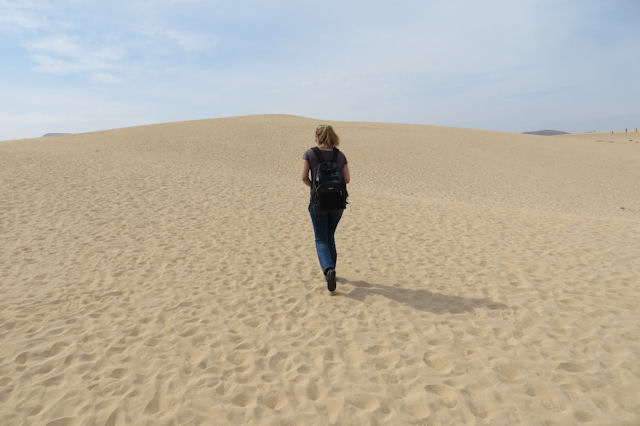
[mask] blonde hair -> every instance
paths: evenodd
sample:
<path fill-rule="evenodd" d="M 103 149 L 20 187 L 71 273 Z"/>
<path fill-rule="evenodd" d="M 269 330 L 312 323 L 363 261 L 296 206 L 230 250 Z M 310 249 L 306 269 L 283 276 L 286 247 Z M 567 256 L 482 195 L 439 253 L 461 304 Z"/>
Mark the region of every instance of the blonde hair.
<path fill-rule="evenodd" d="M 318 142 L 320 145 L 324 145 L 328 147 L 333 148 L 339 146 L 340 140 L 338 136 L 333 129 L 332 126 L 328 125 L 320 124 L 316 129 L 315 133 L 318 138 Z"/>

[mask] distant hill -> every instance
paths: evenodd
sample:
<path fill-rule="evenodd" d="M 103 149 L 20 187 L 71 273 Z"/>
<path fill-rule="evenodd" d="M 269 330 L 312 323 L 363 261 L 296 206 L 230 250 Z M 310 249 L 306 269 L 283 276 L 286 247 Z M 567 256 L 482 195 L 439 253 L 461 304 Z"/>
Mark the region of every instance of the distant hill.
<path fill-rule="evenodd" d="M 553 130 L 538 130 L 540 131 L 523 132 L 523 134 L 541 135 L 546 136 L 569 134 L 568 132 Z"/>
<path fill-rule="evenodd" d="M 56 136 L 63 135 L 67 135 L 70 133 L 47 133 L 42 136 L 43 137 Z"/>

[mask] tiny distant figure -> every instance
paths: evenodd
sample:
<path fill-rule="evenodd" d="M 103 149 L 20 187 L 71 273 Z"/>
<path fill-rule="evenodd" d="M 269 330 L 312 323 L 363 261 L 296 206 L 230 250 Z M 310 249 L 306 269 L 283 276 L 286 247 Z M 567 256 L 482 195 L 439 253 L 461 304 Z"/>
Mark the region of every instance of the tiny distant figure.
<path fill-rule="evenodd" d="M 338 224 L 346 207 L 347 193 L 346 185 L 350 182 L 350 175 L 346 157 L 337 147 L 341 141 L 330 125 L 320 125 L 316 128 L 315 135 L 316 146 L 306 151 L 303 156 L 302 182 L 311 188 L 311 197 L 308 209 L 314 229 L 316 250 L 319 262 L 325 277 L 327 288 L 331 293 L 336 289 L 336 267 L 337 255 L 334 235 Z"/>
<path fill-rule="evenodd" d="M 625 128 L 625 133 L 627 133 L 627 128 Z"/>
<path fill-rule="evenodd" d="M 614 133 L 612 129 L 611 134 L 613 134 Z"/>

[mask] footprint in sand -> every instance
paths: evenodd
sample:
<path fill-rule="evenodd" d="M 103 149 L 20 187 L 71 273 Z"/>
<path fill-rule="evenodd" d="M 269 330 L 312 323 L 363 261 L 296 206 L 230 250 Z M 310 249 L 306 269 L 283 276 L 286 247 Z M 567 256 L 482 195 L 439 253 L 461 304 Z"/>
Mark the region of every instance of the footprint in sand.
<path fill-rule="evenodd" d="M 76 418 L 72 417 L 64 417 L 52 421 L 47 423 L 46 426 L 72 426 L 77 424 Z"/>
<path fill-rule="evenodd" d="M 190 337 L 194 335 L 198 332 L 198 327 L 192 327 L 181 333 L 180 336 L 184 338 Z"/>
<path fill-rule="evenodd" d="M 234 405 L 241 407 L 245 407 L 249 405 L 250 405 L 253 400 L 251 396 L 244 392 L 241 392 L 232 398 L 231 401 Z"/>
<path fill-rule="evenodd" d="M 575 412 L 574 413 L 574 418 L 580 422 L 590 422 L 596 419 L 595 418 L 595 417 L 589 413 L 588 413 L 584 411 L 577 411 Z"/>
<path fill-rule="evenodd" d="M 453 365 L 451 361 L 444 356 L 436 354 L 431 354 L 427 352 L 423 355 L 423 360 L 425 364 L 441 373 L 446 374 L 450 373 L 453 369 Z"/>
<path fill-rule="evenodd" d="M 61 374 L 61 375 L 54 376 L 45 380 L 46 381 L 41 382 L 41 384 L 48 387 L 52 386 L 56 386 L 60 385 L 63 381 L 64 377 L 65 376 Z"/>
<path fill-rule="evenodd" d="M 278 410 L 283 407 L 286 399 L 284 393 L 278 390 L 272 390 L 263 395 L 258 400 L 267 407 L 273 410 Z"/>
<path fill-rule="evenodd" d="M 585 372 L 592 373 L 596 371 L 596 368 L 589 364 L 581 363 L 564 362 L 558 365 L 557 369 L 563 370 L 574 373 L 583 373 Z"/>
<path fill-rule="evenodd" d="M 234 352 L 229 355 L 228 355 L 226 359 L 233 364 L 237 366 L 242 365 L 246 363 L 249 357 L 249 354 L 245 352 Z"/>
<path fill-rule="evenodd" d="M 50 372 L 54 369 L 55 363 L 53 362 L 48 362 L 50 363 L 46 363 L 38 365 L 29 370 L 30 375 L 31 374 L 35 374 L 42 375 L 46 374 Z"/>
<path fill-rule="evenodd" d="M 501 377 L 510 381 L 515 380 L 521 377 L 521 373 L 520 368 L 515 365 L 511 364 L 500 364 L 493 368 Z"/>
<path fill-rule="evenodd" d="M 305 364 L 302 364 L 298 367 L 297 372 L 303 375 L 307 375 L 307 374 L 311 373 L 312 369 L 309 365 Z"/>
<path fill-rule="evenodd" d="M 154 414 L 159 412 L 160 408 L 160 402 L 159 400 L 160 398 L 158 393 L 157 390 L 152 398 L 147 404 L 144 411 L 147 414 Z"/>
<path fill-rule="evenodd" d="M 28 359 L 30 354 L 28 353 L 30 352 L 26 351 L 21 353 L 14 358 L 14 362 L 21 365 L 25 364 Z"/>
<path fill-rule="evenodd" d="M 424 388 L 426 392 L 432 393 L 440 397 L 443 403 L 447 408 L 452 408 L 458 405 L 457 396 L 456 392 L 452 389 L 446 386 L 437 384 L 427 385 Z"/>
<path fill-rule="evenodd" d="M 116 368 L 111 372 L 110 377 L 116 378 L 117 379 L 121 379 L 127 375 L 128 374 L 128 370 L 123 368 Z"/>
<path fill-rule="evenodd" d="M 272 373 L 268 372 L 261 376 L 261 380 L 266 383 L 273 383 L 277 381 L 278 380 L 278 376 Z"/>
<path fill-rule="evenodd" d="M 385 352 L 389 349 L 385 346 L 381 345 L 374 345 L 369 347 L 364 351 L 367 353 L 373 355 L 377 355 L 383 352 Z"/>
<path fill-rule="evenodd" d="M 379 407 L 379 403 L 378 399 L 370 395 L 361 394 L 363 395 L 356 395 L 348 398 L 347 401 L 354 406 L 361 410 L 370 411 L 374 411 Z"/>
<path fill-rule="evenodd" d="M 315 401 L 319 398 L 320 392 L 318 387 L 316 384 L 314 379 L 305 378 L 298 376 L 294 379 L 296 383 L 295 392 L 296 396 L 302 400 L 306 397 L 307 400 Z"/>
<path fill-rule="evenodd" d="M 269 368 L 275 371 L 281 371 L 283 368 L 287 357 L 286 353 L 278 352 L 272 356 L 271 357 L 268 362 Z"/>

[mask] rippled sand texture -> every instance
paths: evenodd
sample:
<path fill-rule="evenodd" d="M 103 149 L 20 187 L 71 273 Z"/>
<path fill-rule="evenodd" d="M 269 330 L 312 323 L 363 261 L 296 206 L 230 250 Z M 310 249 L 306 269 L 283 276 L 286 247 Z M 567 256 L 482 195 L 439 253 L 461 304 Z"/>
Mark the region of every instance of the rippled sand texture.
<path fill-rule="evenodd" d="M 317 263 L 307 206 L 308 190 L 300 181 L 301 155 L 312 143 L 316 120 L 287 116 L 252 116 L 139 127 L 0 144 L 0 424 L 84 425 L 89 424 L 413 424 L 640 424 L 640 135 L 600 134 L 545 137 L 438 127 L 367 123 L 333 123 L 352 167 L 351 202 L 337 231 L 339 288 L 333 297 L 328 293 Z"/>

